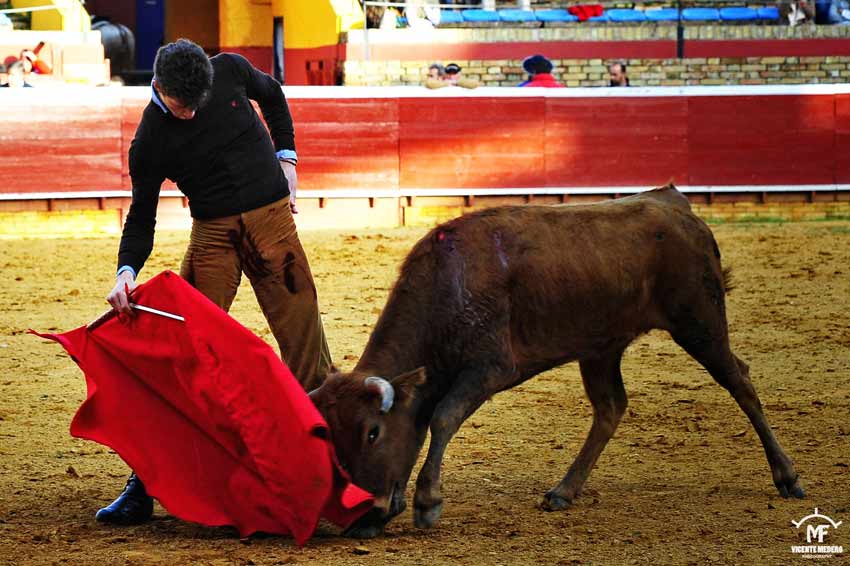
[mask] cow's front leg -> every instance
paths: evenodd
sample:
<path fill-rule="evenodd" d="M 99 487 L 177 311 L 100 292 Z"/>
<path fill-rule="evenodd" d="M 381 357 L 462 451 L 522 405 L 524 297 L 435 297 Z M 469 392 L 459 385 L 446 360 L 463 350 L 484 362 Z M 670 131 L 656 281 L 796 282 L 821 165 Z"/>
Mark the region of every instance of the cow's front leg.
<path fill-rule="evenodd" d="M 431 439 L 427 456 L 417 478 L 414 500 L 414 524 L 420 528 L 431 528 L 439 519 L 442 509 L 442 498 L 440 492 L 440 474 L 443 457 L 448 443 L 464 421 L 471 415 L 493 394 L 500 389 L 492 389 L 489 385 L 488 372 L 480 370 L 461 371 L 449 393 L 438 403 L 430 424 Z"/>

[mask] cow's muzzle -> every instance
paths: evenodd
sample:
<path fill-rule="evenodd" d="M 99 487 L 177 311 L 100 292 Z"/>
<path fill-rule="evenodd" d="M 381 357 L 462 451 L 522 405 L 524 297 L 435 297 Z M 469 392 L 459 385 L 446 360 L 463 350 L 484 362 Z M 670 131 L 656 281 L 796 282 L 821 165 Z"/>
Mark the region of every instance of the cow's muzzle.
<path fill-rule="evenodd" d="M 403 491 L 399 487 L 398 483 L 395 483 L 388 497 L 376 499 L 374 507 L 351 525 L 343 534 L 353 538 L 373 538 L 382 534 L 387 523 L 406 509 L 406 504 Z"/>

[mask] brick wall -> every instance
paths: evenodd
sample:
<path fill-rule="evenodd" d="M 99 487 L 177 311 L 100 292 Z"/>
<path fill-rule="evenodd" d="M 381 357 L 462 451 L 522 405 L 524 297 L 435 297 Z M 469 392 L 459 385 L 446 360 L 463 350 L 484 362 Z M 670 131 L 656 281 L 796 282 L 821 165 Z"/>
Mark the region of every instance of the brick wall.
<path fill-rule="evenodd" d="M 850 79 L 850 55 L 836 56 L 780 56 L 766 57 L 658 59 L 626 59 L 633 86 L 656 86 L 843 83 Z M 564 28 L 525 29 L 521 28 L 441 29 L 420 32 L 416 30 L 374 30 L 369 32 L 368 43 L 373 46 L 406 45 L 461 45 L 465 43 L 540 43 L 540 51 L 546 52 L 545 42 L 617 42 L 665 40 L 674 41 L 676 36 L 676 25 L 644 25 L 632 26 L 579 24 Z M 850 39 L 850 26 L 800 26 L 796 27 L 756 25 L 693 25 L 685 28 L 685 40 L 743 40 Z M 351 59 L 344 62 L 344 84 L 353 86 L 420 85 L 432 60 L 384 60 L 374 57 L 367 61 Z M 484 86 L 513 86 L 525 79 L 520 62 L 531 53 L 521 52 L 511 59 L 489 60 L 453 60 L 464 68 L 464 76 L 478 80 Z M 607 61 L 600 59 L 554 59 L 556 77 L 569 87 L 607 85 Z M 362 44 L 362 32 L 351 32 L 342 40 L 354 45 Z"/>
<path fill-rule="evenodd" d="M 828 57 L 759 57 L 737 58 L 703 58 L 651 60 L 627 59 L 628 71 L 632 86 L 746 85 L 844 83 L 850 81 L 850 56 L 832 56 Z M 345 61 L 345 86 L 422 85 L 430 61 Z M 484 86 L 514 86 L 526 78 L 521 67 L 521 59 L 509 60 L 473 61 L 455 60 L 463 69 L 464 76 L 478 80 Z M 556 78 L 569 87 L 585 87 L 606 86 L 608 82 L 606 62 L 600 59 L 579 60 L 578 59 L 554 60 Z"/>

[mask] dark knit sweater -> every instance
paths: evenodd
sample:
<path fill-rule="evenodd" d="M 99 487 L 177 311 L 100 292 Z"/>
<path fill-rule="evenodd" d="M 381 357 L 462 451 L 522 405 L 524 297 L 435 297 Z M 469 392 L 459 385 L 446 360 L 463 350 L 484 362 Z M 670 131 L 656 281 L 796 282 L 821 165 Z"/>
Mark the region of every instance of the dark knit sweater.
<path fill-rule="evenodd" d="M 145 109 L 129 150 L 129 166 L 133 195 L 119 249 L 118 266 L 130 265 L 137 274 L 152 251 L 156 213 L 161 184 L 170 178 L 188 198 L 192 218 L 209 219 L 238 214 L 267 205 L 288 195 L 288 185 L 276 155 L 276 150 L 294 150 L 294 134 L 291 116 L 280 85 L 270 76 L 257 70 L 241 55 L 223 53 L 211 58 L 214 74 L 211 96 L 190 121 L 178 119 L 151 101 Z M 249 101 L 256 100 L 271 133 L 272 138 Z"/>

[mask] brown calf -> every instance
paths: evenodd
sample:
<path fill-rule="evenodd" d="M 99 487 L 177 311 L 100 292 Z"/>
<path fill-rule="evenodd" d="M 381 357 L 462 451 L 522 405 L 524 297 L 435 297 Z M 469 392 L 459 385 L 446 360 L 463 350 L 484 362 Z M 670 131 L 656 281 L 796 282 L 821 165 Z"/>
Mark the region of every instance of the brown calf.
<path fill-rule="evenodd" d="M 430 448 L 416 483 L 414 523 L 419 527 L 433 527 L 441 514 L 440 469 L 446 446 L 463 422 L 489 398 L 551 368 L 578 359 L 584 386 L 594 410 L 593 425 L 581 450 L 561 482 L 545 495 L 543 507 L 553 510 L 565 508 L 578 496 L 592 468 L 617 426 L 628 404 L 619 367 L 624 350 L 636 337 L 652 329 L 664 329 L 729 392 L 749 418 L 764 447 L 776 487 L 783 496 L 804 497 L 793 463 L 775 439 L 748 375 L 748 366 L 730 351 L 725 308 L 726 277 L 721 267 L 719 250 L 708 226 L 692 213 L 686 198 L 672 186 L 601 204 L 574 206 L 509 206 L 472 213 L 439 226 L 417 243 L 405 260 L 398 279 L 356 368 L 349 374 L 333 374 L 310 396 L 329 423 L 337 453 L 357 484 L 377 495 L 375 508 L 349 532 L 356 536 L 376 536 L 390 519 L 404 509 L 404 490 L 429 427 L 431 432 Z"/>

